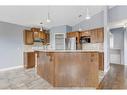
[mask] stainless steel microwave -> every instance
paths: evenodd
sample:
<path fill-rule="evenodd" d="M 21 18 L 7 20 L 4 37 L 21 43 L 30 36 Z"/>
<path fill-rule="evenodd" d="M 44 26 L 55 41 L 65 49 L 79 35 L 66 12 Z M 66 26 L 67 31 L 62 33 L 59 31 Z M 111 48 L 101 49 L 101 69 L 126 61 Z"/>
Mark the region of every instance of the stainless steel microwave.
<path fill-rule="evenodd" d="M 91 39 L 90 36 L 82 36 L 80 39 L 80 43 L 82 44 L 87 43 L 91 43 Z"/>

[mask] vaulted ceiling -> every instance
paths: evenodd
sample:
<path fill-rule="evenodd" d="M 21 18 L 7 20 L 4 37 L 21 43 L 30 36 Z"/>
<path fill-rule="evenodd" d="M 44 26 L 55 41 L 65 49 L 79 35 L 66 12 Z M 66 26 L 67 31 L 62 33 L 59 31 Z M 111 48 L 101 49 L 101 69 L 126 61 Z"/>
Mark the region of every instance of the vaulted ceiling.
<path fill-rule="evenodd" d="M 42 22 L 43 22 L 45 27 L 49 27 L 48 28 L 61 25 L 68 25 L 72 26 L 76 24 L 85 19 L 86 13 L 87 8 L 88 8 L 90 16 L 92 16 L 102 11 L 104 6 L 0 6 L 0 21 L 3 21 L 16 24 L 27 26 L 39 26 L 41 21 Z M 51 22 L 49 23 L 46 22 L 46 18 L 47 18 L 48 11 L 49 11 L 51 19 Z M 81 13 L 82 17 L 80 18 L 78 18 L 78 14 L 79 16 Z"/>

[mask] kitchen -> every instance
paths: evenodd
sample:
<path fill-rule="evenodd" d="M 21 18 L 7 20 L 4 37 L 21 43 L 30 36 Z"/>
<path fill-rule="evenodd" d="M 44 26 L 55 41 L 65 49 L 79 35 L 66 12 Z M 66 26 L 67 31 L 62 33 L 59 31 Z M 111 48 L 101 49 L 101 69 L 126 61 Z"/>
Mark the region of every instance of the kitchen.
<path fill-rule="evenodd" d="M 44 31 L 42 31 L 41 32 L 39 28 L 31 28 L 31 30 L 25 30 L 24 33 L 25 38 L 24 40 L 26 52 L 24 52 L 24 65 L 26 69 L 35 67 L 37 71 L 38 75 L 45 79 L 55 87 L 97 87 L 104 76 L 103 72 L 104 70 L 104 54 L 103 50 L 104 34 L 104 30 L 102 26 L 102 28 L 98 28 L 89 30 L 81 31 L 70 31 L 66 33 L 57 33 L 54 35 L 55 41 L 55 49 L 52 49 L 50 45 L 49 46 L 50 33 L 48 32 L 44 32 L 47 30 L 40 29 Z M 36 41 L 36 39 L 43 39 L 43 41 Z M 64 60 L 66 62 L 61 62 Z M 27 46 L 28 47 L 30 48 L 28 50 Z M 82 73 L 82 72 L 86 72 L 87 73 Z M 67 27 L 68 26 L 64 27 L 67 28 Z M 82 74 L 81 75 L 81 76 L 78 75 Z M 37 34 L 38 31 L 38 36 Z M 42 44 L 44 45 L 39 45 Z"/>
<path fill-rule="evenodd" d="M 127 9 L 127 7 L 117 6 L 54 6 L 7 6 L 0 6 L 0 10 L 1 14 L 0 16 L 1 20 L 0 25 L 0 43 L 1 48 L 0 50 L 1 54 L 0 56 L 2 64 L 0 66 L 0 89 L 58 89 L 65 88 L 93 89 L 122 88 L 126 88 L 125 82 L 124 78 L 126 79 L 125 75 L 126 70 L 124 66 L 126 65 L 126 37 L 126 20 L 118 27 L 118 22 L 114 24 L 115 21 L 119 20 L 119 14 L 123 14 L 122 11 Z M 117 51 L 122 51 L 121 56 L 120 54 L 114 57 L 114 51 L 112 55 L 110 50 Z M 118 82 L 118 84 L 114 86 L 115 82 Z M 110 38 L 112 32 L 113 38 Z M 38 10 L 42 10 L 42 12 L 36 11 Z M 126 19 L 127 16 L 126 17 L 120 17 Z M 7 12 L 11 10 L 11 13 Z M 70 15 L 64 15 L 68 13 Z M 125 43 L 121 43 L 122 40 Z M 122 79 L 124 82 L 121 83 Z M 34 10 L 34 15 L 32 14 Z M 119 43 L 119 45 L 115 44 Z M 118 17 L 115 16 L 118 15 Z"/>

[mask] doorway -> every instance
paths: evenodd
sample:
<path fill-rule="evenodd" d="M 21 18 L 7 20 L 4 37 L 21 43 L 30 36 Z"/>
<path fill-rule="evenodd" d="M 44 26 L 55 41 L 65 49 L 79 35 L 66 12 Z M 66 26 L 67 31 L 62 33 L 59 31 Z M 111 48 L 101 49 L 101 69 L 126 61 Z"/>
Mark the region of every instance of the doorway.
<path fill-rule="evenodd" d="M 113 64 L 124 64 L 124 28 L 122 27 L 118 28 L 116 28 L 110 29 L 110 63 Z"/>

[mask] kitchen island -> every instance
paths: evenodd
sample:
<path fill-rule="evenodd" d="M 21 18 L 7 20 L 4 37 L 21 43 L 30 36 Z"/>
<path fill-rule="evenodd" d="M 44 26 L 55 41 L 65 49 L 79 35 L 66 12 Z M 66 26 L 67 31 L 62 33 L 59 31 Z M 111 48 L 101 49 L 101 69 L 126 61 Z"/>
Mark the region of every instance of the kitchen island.
<path fill-rule="evenodd" d="M 55 87 L 94 87 L 96 88 L 99 84 L 99 52 L 97 51 L 92 51 L 74 50 L 69 51 L 67 50 L 44 50 L 42 51 L 36 51 L 38 55 L 37 58 L 37 67 L 36 65 L 37 70 L 37 74 L 46 80 Z"/>

